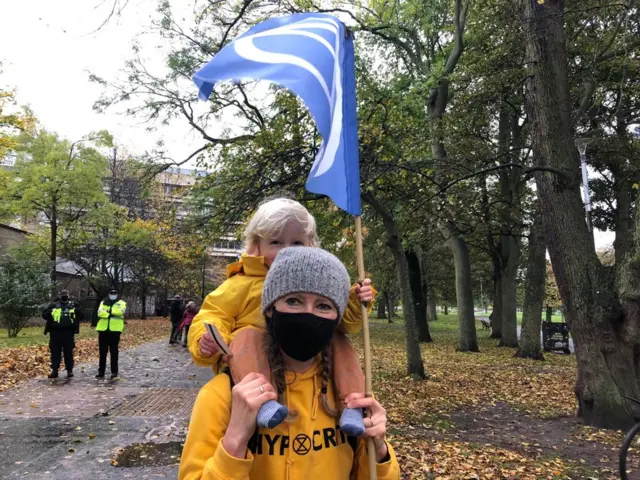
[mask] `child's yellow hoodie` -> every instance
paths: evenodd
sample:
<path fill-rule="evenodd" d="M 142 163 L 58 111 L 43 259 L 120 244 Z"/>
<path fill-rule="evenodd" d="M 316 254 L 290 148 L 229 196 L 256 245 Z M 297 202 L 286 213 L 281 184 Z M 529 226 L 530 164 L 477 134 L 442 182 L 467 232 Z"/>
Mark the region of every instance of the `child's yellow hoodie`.
<path fill-rule="evenodd" d="M 227 266 L 227 280 L 206 297 L 204 304 L 192 322 L 188 335 L 188 341 L 189 349 L 195 363 L 201 366 L 212 365 L 215 372 L 219 371 L 219 355 L 204 357 L 200 354 L 199 341 L 205 332 L 204 322 L 216 325 L 227 344 L 231 342 L 235 331 L 244 327 L 253 327 L 263 330 L 267 327 L 261 309 L 261 299 L 264 282 L 268 269 L 264 262 L 264 257 L 249 256 L 243 254 L 239 261 Z M 339 327 L 340 331 L 348 334 L 360 332 L 362 325 L 361 307 L 354 288 L 352 288 L 347 309 Z"/>
<path fill-rule="evenodd" d="M 241 459 L 230 456 L 225 450 L 221 441 L 228 426 L 231 408 L 231 387 L 229 377 L 225 374 L 218 375 L 200 390 L 192 414 L 187 438 L 183 449 L 178 480 L 215 480 L 249 479 L 272 480 L 345 479 L 368 479 L 368 462 L 365 438 L 358 439 L 344 435 L 337 426 L 337 419 L 329 416 L 322 407 L 320 362 L 303 374 L 286 373 L 287 386 L 283 402 L 296 416 L 272 429 L 258 429 L 250 442 L 246 458 Z M 377 465 L 377 479 L 382 480 L 400 479 L 400 469 L 393 449 L 388 444 L 389 460 Z M 328 398 L 333 398 L 333 390 L 330 382 Z"/>

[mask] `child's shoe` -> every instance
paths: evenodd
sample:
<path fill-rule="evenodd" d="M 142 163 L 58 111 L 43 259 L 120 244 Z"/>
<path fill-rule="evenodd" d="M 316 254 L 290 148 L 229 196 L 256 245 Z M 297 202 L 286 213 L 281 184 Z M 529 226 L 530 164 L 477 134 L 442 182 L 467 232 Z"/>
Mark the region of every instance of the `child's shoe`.
<path fill-rule="evenodd" d="M 358 437 L 363 435 L 365 431 L 365 428 L 363 420 L 363 413 L 362 409 L 349 408 L 345 408 L 341 415 L 339 424 L 341 431 L 350 436 Z"/>
<path fill-rule="evenodd" d="M 267 428 L 273 428 L 282 423 L 286 418 L 288 414 L 288 409 L 274 400 L 270 400 L 261 406 L 258 412 L 257 419 L 257 423 L 258 427 Z"/>

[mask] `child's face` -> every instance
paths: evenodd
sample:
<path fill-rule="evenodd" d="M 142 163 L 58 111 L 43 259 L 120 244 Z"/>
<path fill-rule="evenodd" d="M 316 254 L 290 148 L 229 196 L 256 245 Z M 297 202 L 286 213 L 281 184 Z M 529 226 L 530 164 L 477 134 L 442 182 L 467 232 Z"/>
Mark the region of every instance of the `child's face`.
<path fill-rule="evenodd" d="M 284 297 L 275 302 L 274 306 L 276 310 L 282 313 L 311 313 L 321 317 L 333 320 L 337 320 L 338 312 L 335 306 L 331 300 L 325 297 L 316 294 L 299 292 L 291 294 Z"/>
<path fill-rule="evenodd" d="M 300 222 L 290 221 L 278 236 L 274 238 L 260 238 L 258 245 L 258 255 L 264 257 L 266 266 L 270 266 L 273 262 L 280 250 L 287 247 L 296 246 L 310 246 L 309 236 L 305 232 L 305 226 Z"/>

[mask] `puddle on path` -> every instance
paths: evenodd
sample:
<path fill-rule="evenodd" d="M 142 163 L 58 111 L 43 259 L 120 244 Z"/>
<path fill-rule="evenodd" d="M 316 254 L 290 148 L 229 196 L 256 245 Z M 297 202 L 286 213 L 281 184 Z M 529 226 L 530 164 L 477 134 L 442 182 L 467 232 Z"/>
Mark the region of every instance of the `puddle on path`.
<path fill-rule="evenodd" d="M 120 449 L 116 452 L 113 464 L 117 467 L 125 468 L 163 466 L 178 464 L 182 452 L 183 442 L 177 441 L 172 442 L 158 443 L 136 443 Z"/>

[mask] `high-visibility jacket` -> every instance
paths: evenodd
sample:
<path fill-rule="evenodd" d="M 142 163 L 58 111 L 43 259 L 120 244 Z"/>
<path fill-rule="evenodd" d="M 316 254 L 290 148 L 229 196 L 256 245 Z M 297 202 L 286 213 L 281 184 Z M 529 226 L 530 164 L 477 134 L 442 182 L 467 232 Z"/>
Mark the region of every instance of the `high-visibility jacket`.
<path fill-rule="evenodd" d="M 124 329 L 124 319 L 126 308 L 126 302 L 119 300 L 111 305 L 105 305 L 104 300 L 100 305 L 98 311 L 98 318 L 99 320 L 96 329 L 99 332 L 103 331 L 122 332 Z"/>
<path fill-rule="evenodd" d="M 74 302 L 71 301 L 67 302 L 57 301 L 49 305 L 43 312 L 42 316 L 46 321 L 45 334 L 53 330 L 64 330 L 73 329 L 75 333 L 79 333 L 79 323 L 83 318 L 83 313 L 81 309 L 77 310 Z"/>
<path fill-rule="evenodd" d="M 75 306 L 72 304 L 67 304 L 63 306 L 62 304 L 56 304 L 51 313 L 53 320 L 53 322 L 57 324 L 61 327 L 70 327 L 74 325 L 76 321 L 76 317 Z"/>

